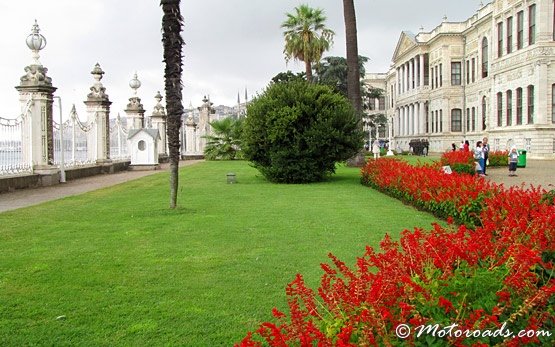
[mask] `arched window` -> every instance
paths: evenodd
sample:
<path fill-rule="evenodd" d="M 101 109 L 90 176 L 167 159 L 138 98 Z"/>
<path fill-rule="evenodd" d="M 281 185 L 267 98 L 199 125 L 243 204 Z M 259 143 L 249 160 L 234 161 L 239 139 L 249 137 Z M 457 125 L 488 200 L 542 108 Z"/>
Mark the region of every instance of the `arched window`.
<path fill-rule="evenodd" d="M 486 37 L 484 37 L 482 41 L 482 78 L 486 78 L 488 75 L 488 41 Z"/>

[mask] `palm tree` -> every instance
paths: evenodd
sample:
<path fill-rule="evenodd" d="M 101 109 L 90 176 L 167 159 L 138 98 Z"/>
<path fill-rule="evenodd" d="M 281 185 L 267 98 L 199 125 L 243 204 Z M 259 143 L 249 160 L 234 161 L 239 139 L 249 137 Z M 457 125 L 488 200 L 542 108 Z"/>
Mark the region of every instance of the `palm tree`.
<path fill-rule="evenodd" d="M 221 120 L 217 120 L 209 123 L 212 127 L 212 135 L 204 136 L 207 140 L 205 151 L 205 158 L 209 160 L 231 160 L 238 159 L 241 155 L 240 151 L 241 147 L 241 138 L 243 119 L 237 119 L 230 117 L 228 117 Z"/>
<path fill-rule="evenodd" d="M 318 62 L 321 58 L 323 53 L 329 49 L 333 43 L 334 32 L 326 27 L 324 23 L 326 18 L 322 9 L 314 9 L 305 4 L 295 8 L 296 14 L 287 13 L 287 19 L 281 26 L 284 30 L 285 45 L 284 52 L 287 62 L 291 59 L 305 62 L 306 77 L 308 81 L 312 81 L 312 62 Z"/>
<path fill-rule="evenodd" d="M 347 83 L 348 97 L 360 117 L 362 110 L 361 98 L 360 77 L 359 71 L 358 50 L 357 36 L 356 19 L 354 0 L 343 0 L 345 26 L 346 32 L 346 44 L 347 66 Z"/>
<path fill-rule="evenodd" d="M 182 85 L 181 81 L 182 71 L 182 49 L 184 42 L 181 36 L 183 21 L 180 11 L 180 0 L 161 0 L 161 4 L 163 11 L 162 27 L 163 33 L 162 41 L 163 41 L 165 69 L 164 73 L 165 81 L 166 104 L 167 114 L 167 134 L 170 164 L 170 208 L 175 209 L 177 204 L 178 180 L 178 174 L 180 154 L 180 143 L 179 134 L 181 122 L 181 117 L 184 112 L 184 108 L 182 102 Z"/>

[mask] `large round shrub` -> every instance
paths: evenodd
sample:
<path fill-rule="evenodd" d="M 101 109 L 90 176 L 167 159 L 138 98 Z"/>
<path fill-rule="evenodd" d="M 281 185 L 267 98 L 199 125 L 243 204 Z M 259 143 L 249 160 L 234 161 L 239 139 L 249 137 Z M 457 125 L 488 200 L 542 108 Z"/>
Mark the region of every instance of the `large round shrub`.
<path fill-rule="evenodd" d="M 269 181 L 287 183 L 303 183 L 321 181 L 328 175 L 334 173 L 336 162 L 345 160 L 353 156 L 362 147 L 363 135 L 355 116 L 355 111 L 347 99 L 326 86 L 299 81 L 272 84 L 248 106 L 243 135 L 243 145 L 244 155 Z"/>

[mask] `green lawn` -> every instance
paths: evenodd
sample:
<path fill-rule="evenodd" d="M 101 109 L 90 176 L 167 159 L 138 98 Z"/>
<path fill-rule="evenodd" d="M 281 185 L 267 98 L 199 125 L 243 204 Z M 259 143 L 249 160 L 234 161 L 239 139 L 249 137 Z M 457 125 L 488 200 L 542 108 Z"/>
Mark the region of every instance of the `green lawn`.
<path fill-rule="evenodd" d="M 231 346 L 261 321 L 270 319 L 272 306 L 285 307 L 285 285 L 301 272 L 314 289 L 321 274 L 319 264 L 327 259 L 326 254 L 331 251 L 349 264 L 353 264 L 356 256 L 362 255 L 366 244 L 376 246 L 386 232 L 397 238 L 401 230 L 415 226 L 428 227 L 434 218 L 359 184 L 359 169 L 339 167 L 337 174 L 327 182 L 307 185 L 280 185 L 268 183 L 245 162 L 206 162 L 182 169 L 180 179 L 179 210 L 172 211 L 167 208 L 169 200 L 167 173 L 158 174 L 117 186 L 24 209 L 0 214 L 0 346 Z M 226 172 L 237 173 L 237 185 L 226 184 Z"/>

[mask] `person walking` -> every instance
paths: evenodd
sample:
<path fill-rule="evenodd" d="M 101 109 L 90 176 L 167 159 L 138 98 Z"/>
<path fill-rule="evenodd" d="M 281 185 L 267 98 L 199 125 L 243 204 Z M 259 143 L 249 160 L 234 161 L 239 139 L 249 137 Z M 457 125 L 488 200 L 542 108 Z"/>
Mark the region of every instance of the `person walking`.
<path fill-rule="evenodd" d="M 481 176 L 485 176 L 483 173 L 483 169 L 485 165 L 483 148 L 482 147 L 482 141 L 478 141 L 476 144 L 476 148 L 474 150 L 474 157 L 476 164 L 476 169 L 477 173 Z"/>
<path fill-rule="evenodd" d="M 380 143 L 378 139 L 376 139 L 373 143 L 372 147 L 372 151 L 374 155 L 374 159 L 378 159 L 380 156 Z"/>
<path fill-rule="evenodd" d="M 486 169 L 489 163 L 489 156 L 490 146 L 488 142 L 488 138 L 486 137 L 483 138 L 482 149 L 484 153 L 484 161 L 483 174 L 487 176 Z"/>
<path fill-rule="evenodd" d="M 518 158 L 519 155 L 517 150 L 515 146 L 514 145 L 508 155 L 509 169 L 509 176 L 517 176 L 516 173 Z"/>
<path fill-rule="evenodd" d="M 465 140 L 464 143 L 464 148 L 463 146 L 464 151 L 468 152 L 469 150 L 470 152 L 470 144 L 468 140 Z"/>

